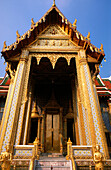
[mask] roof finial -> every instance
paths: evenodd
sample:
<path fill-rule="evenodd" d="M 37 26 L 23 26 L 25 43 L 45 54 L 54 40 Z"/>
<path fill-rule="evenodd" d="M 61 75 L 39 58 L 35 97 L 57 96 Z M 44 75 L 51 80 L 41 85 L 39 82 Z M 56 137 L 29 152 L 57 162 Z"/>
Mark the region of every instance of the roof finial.
<path fill-rule="evenodd" d="M 4 41 L 4 43 L 2 51 L 6 49 L 7 48 L 6 41 Z"/>
<path fill-rule="evenodd" d="M 76 28 L 77 20 L 76 18 L 73 24 L 74 28 L 75 26 Z"/>
<path fill-rule="evenodd" d="M 88 40 L 90 40 L 90 32 L 88 32 L 88 34 L 86 38 Z"/>
<path fill-rule="evenodd" d="M 102 43 L 100 48 L 101 52 L 104 52 L 103 48 L 103 44 Z"/>
<path fill-rule="evenodd" d="M 57 5 L 55 5 L 55 0 L 53 0 L 53 7 Z"/>
<path fill-rule="evenodd" d="M 16 34 L 18 40 L 20 37 L 20 35 L 17 29 Z"/>
<path fill-rule="evenodd" d="M 35 24 L 34 20 L 33 19 L 32 17 L 31 22 L 31 26 L 32 28 Z"/>

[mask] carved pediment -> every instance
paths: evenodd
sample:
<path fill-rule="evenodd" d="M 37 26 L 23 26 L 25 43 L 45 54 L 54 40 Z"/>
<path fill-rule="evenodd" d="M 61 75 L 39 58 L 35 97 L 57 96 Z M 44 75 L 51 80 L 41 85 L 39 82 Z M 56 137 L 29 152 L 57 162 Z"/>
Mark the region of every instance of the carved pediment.
<path fill-rule="evenodd" d="M 37 49 L 58 49 L 58 50 L 62 49 L 69 50 L 73 49 L 78 48 L 75 44 L 74 46 L 74 43 L 70 41 L 69 35 L 66 34 L 59 26 L 55 25 L 51 25 L 49 26 L 39 35 L 37 40 L 30 46 L 30 48 Z"/>
<path fill-rule="evenodd" d="M 47 28 L 45 30 L 42 34 L 43 35 L 48 36 L 51 35 L 49 36 L 53 36 L 56 35 L 54 36 L 66 35 L 60 28 L 60 27 L 56 25 L 52 25 Z"/>

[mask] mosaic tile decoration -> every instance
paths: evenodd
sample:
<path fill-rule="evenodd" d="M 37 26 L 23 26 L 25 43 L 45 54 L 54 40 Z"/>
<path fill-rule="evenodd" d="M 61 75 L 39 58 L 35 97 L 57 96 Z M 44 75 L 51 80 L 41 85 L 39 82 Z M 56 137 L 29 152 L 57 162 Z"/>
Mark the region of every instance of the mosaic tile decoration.
<path fill-rule="evenodd" d="M 4 127 L 4 122 L 5 124 L 6 118 L 5 120 L 7 113 L 7 111 L 9 104 L 11 92 L 12 92 L 13 84 L 11 82 L 10 87 L 9 94 L 7 103 L 6 110 L 4 114 L 5 116 L 4 115 L 3 125 L 1 131 L 0 137 L 1 139 L 1 135 Z"/>
<path fill-rule="evenodd" d="M 90 79 L 89 78 L 88 74 L 87 65 L 83 65 L 84 67 L 84 71 L 87 85 L 88 91 L 90 102 L 92 113 L 94 124 L 96 136 L 96 141 L 97 139 L 98 143 L 101 147 L 100 151 L 103 153 L 103 149 L 102 144 L 101 135 L 99 131 L 99 127 L 96 113 L 94 101 L 93 96 L 91 89 Z"/>
<path fill-rule="evenodd" d="M 97 96 L 96 88 L 93 87 L 96 100 L 97 108 L 98 106 L 98 111 L 100 111 L 100 109 Z"/>
<path fill-rule="evenodd" d="M 19 68 L 18 75 L 16 83 L 13 97 L 11 106 L 9 116 L 8 122 L 5 134 L 5 137 L 3 142 L 2 151 L 3 151 L 7 150 L 5 148 L 8 142 L 9 142 L 10 136 L 12 134 L 10 134 L 13 122 L 14 116 L 14 112 L 16 108 L 16 105 L 18 93 L 21 79 L 22 78 L 22 74 L 24 66 L 24 65 L 25 64 L 21 63 Z"/>
<path fill-rule="evenodd" d="M 21 106 L 21 108 L 19 117 L 19 121 L 17 131 L 17 135 L 15 145 L 18 145 L 19 144 L 19 140 L 20 136 L 21 132 L 20 134 L 22 126 L 23 114 L 25 103 Z"/>
<path fill-rule="evenodd" d="M 32 149 L 15 149 L 14 151 L 14 155 L 19 156 L 32 156 Z"/>
<path fill-rule="evenodd" d="M 80 144 L 82 144 L 82 140 L 81 129 L 80 124 L 80 120 L 79 115 L 77 110 L 77 118 L 79 133 L 78 131 L 79 135 Z"/>
<path fill-rule="evenodd" d="M 90 150 L 81 150 L 77 149 L 79 150 L 74 150 L 73 152 L 74 156 L 92 156 L 92 151 Z"/>
<path fill-rule="evenodd" d="M 87 144 L 90 145 L 91 143 L 90 144 L 90 139 L 88 138 L 91 138 L 91 134 L 88 133 L 88 124 L 87 123 L 88 115 L 87 114 L 89 113 L 86 112 L 84 107 L 82 103 L 82 109 L 84 121 L 85 131 Z"/>

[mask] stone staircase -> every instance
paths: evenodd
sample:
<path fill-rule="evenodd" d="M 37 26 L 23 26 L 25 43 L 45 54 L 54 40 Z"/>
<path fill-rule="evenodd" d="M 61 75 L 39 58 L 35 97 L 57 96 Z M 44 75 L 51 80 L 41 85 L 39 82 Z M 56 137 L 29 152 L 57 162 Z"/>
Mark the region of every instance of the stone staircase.
<path fill-rule="evenodd" d="M 40 159 L 39 160 L 35 160 L 34 166 L 34 170 L 69 170 L 73 169 L 71 167 L 71 162 L 66 160 L 66 158 L 57 154 L 58 155 L 54 154 L 50 154 L 47 156 L 40 156 Z"/>

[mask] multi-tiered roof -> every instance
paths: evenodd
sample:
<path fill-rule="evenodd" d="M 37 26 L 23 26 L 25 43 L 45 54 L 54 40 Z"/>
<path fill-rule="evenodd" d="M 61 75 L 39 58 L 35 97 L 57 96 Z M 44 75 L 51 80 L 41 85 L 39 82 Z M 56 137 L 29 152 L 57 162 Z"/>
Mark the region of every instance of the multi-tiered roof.
<path fill-rule="evenodd" d="M 76 46 L 79 46 L 86 50 L 86 54 L 90 56 L 95 59 L 100 64 L 105 55 L 103 50 L 103 46 L 101 43 L 101 47 L 100 49 L 94 46 L 91 42 L 90 37 L 90 33 L 88 33 L 87 37 L 84 37 L 77 29 L 76 23 L 77 21 L 75 18 L 75 23 L 74 21 L 73 26 L 68 20 L 61 12 L 54 3 L 53 5 L 38 22 L 35 23 L 33 19 L 31 21 L 31 27 L 27 32 L 22 35 L 19 34 L 18 31 L 16 33 L 17 37 L 15 42 L 7 47 L 6 42 L 4 42 L 4 46 L 2 52 L 1 52 L 6 61 L 10 59 L 12 57 L 18 56 L 23 48 L 27 47 L 36 40 L 39 34 L 48 26 L 52 24 L 56 24 L 60 26 L 61 27 L 63 31 L 65 31 L 67 35 L 69 35 L 70 40 L 75 43 Z"/>

